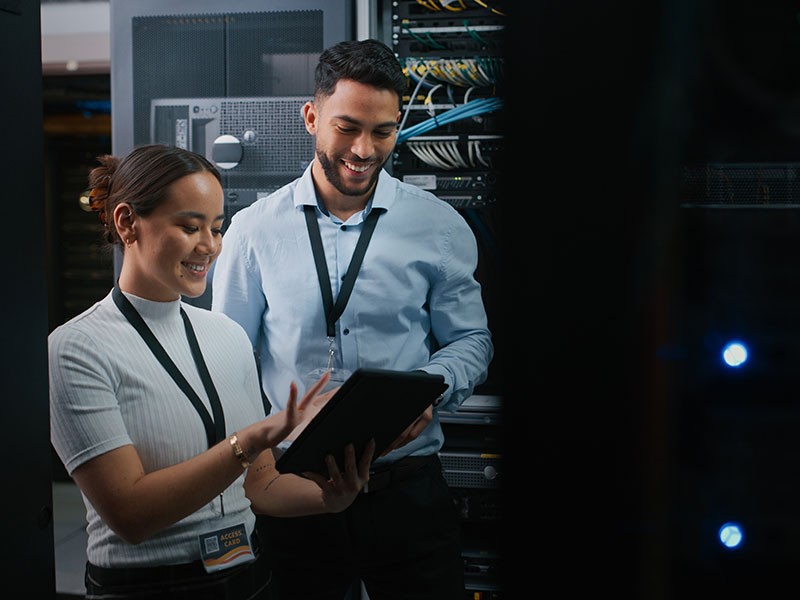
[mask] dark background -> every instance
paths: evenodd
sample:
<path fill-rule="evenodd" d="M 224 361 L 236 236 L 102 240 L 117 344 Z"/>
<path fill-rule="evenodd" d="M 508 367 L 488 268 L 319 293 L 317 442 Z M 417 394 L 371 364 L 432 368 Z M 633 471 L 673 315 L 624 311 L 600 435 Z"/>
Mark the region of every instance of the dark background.
<path fill-rule="evenodd" d="M 798 524 L 796 438 L 798 329 L 791 311 L 800 299 L 795 268 L 800 258 L 796 199 L 778 205 L 754 194 L 751 206 L 704 206 L 703 198 L 686 201 L 685 169 L 715 163 L 794 164 L 800 153 L 797 92 L 800 33 L 797 2 L 665 1 L 656 2 L 516 3 L 509 30 L 507 127 L 511 143 L 505 211 L 507 326 L 516 338 L 513 384 L 504 406 L 504 461 L 511 480 L 505 491 L 505 572 L 513 589 L 551 590 L 552 597 L 573 598 L 604 592 L 616 598 L 767 597 L 790 583 L 798 556 L 791 539 Z M 754 368 L 735 377 L 717 371 L 709 358 L 716 339 L 731 333 L 752 336 L 761 357 Z M 717 526 L 731 516 L 747 523 L 749 536 L 740 552 L 729 552 L 713 542 Z"/>
<path fill-rule="evenodd" d="M 2 129 L 4 142 L 0 151 L 0 159 L 6 215 L 4 278 L 3 292 L 0 296 L 0 312 L 3 316 L 2 385 L 2 416 L 4 424 L 1 446 L 5 462 L 3 472 L 7 492 L 0 503 L 5 542 L 0 553 L 2 572 L 33 597 L 49 597 L 55 587 L 53 564 L 53 534 L 47 380 L 47 293 L 45 275 L 45 219 L 42 145 L 40 20 L 38 3 L 0 1 L 0 49 L 7 58 L 0 68 L 1 93 L 0 107 L 5 118 Z"/>

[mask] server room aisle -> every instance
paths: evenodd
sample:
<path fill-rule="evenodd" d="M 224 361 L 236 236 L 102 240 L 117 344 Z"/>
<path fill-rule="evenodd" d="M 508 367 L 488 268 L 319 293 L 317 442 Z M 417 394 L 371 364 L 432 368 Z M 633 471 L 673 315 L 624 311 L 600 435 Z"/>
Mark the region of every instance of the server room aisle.
<path fill-rule="evenodd" d="M 53 487 L 54 535 L 56 582 L 56 600 L 71 600 L 84 597 L 85 590 L 83 579 L 86 557 L 86 531 L 85 510 L 78 487 L 72 481 L 54 481 Z"/>

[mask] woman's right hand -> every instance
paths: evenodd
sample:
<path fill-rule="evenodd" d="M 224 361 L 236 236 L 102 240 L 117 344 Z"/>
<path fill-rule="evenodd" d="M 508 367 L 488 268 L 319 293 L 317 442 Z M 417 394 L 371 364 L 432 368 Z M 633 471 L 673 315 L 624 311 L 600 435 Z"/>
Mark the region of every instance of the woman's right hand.
<path fill-rule="evenodd" d="M 330 398 L 334 390 L 319 395 L 319 391 L 327 384 L 331 374 L 326 371 L 306 392 L 301 400 L 297 401 L 297 386 L 295 382 L 291 382 L 289 397 L 285 409 L 270 415 L 264 419 L 238 431 L 239 440 L 251 462 L 263 451 L 276 446 L 291 434 L 295 434 L 315 415 Z"/>
<path fill-rule="evenodd" d="M 316 416 L 338 390 L 340 386 L 338 386 L 313 396 L 303 410 L 298 423 L 294 430 L 287 435 L 285 439 L 290 440 L 295 440 L 312 419 Z"/>

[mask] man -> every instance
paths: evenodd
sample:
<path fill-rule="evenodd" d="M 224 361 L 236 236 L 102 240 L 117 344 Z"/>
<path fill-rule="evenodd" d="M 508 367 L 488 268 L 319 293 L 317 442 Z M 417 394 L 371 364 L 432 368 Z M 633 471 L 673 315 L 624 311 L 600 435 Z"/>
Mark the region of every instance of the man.
<path fill-rule="evenodd" d="M 473 276 L 477 265 L 477 243 L 464 218 L 451 206 L 428 192 L 401 182 L 382 169 L 394 149 L 403 96 L 409 84 L 392 50 L 375 40 L 341 42 L 322 52 L 316 71 L 314 99 L 302 107 L 306 129 L 316 140 L 316 156 L 302 176 L 233 216 L 213 279 L 212 309 L 225 312 L 244 327 L 261 359 L 263 388 L 275 410 L 280 408 L 292 379 L 303 387 L 327 369 L 341 382 L 359 366 L 441 374 L 449 387 L 438 407 L 431 406 L 374 462 L 368 485 L 352 505 L 341 513 L 289 519 L 263 517 L 261 523 L 273 570 L 273 586 L 280 598 L 341 600 L 353 583 L 362 580 L 370 599 L 399 598 L 462 600 L 465 594 L 460 543 L 460 521 L 437 456 L 444 440 L 437 413 L 441 408 L 454 409 L 485 379 L 494 351 L 479 284 Z"/>

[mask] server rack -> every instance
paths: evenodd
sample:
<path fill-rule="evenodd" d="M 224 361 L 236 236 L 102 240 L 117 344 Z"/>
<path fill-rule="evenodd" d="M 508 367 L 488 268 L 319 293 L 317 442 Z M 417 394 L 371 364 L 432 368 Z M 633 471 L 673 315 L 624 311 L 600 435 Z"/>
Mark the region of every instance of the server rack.
<path fill-rule="evenodd" d="M 503 102 L 504 38 L 507 21 L 506 2 L 426 0 L 397 0 L 386 4 L 379 22 L 384 40 L 391 45 L 410 79 L 410 94 L 403 99 L 403 112 L 397 146 L 388 167 L 397 178 L 431 191 L 460 211 L 472 228 L 479 245 L 479 262 L 476 276 L 482 285 L 487 313 L 495 344 L 495 354 L 487 379 L 457 411 L 439 413 L 446 440 L 440 454 L 443 470 L 462 517 L 462 544 L 467 598 L 474 600 L 499 600 L 502 596 L 499 530 L 502 471 L 501 417 L 505 352 L 502 328 L 501 223 L 503 174 L 500 169 L 504 149 Z"/>
<path fill-rule="evenodd" d="M 392 1 L 387 22 L 391 24 L 385 34 L 408 75 L 413 88 L 404 103 L 398 142 L 388 168 L 401 180 L 429 190 L 458 209 L 473 229 L 479 246 L 479 263 L 476 275 L 483 286 L 484 298 L 497 352 L 490 369 L 489 379 L 475 392 L 482 395 L 501 395 L 502 370 L 505 359 L 501 324 L 501 265 L 500 222 L 502 174 L 500 170 L 504 150 L 503 101 L 503 40 L 506 16 L 500 2 Z"/>
<path fill-rule="evenodd" d="M 499 600 L 504 597 L 502 593 L 502 575 L 501 542 L 499 534 L 499 521 L 502 517 L 500 493 L 503 479 L 501 432 L 502 426 L 502 402 L 499 396 L 477 395 L 467 399 L 455 412 L 442 411 L 439 415 L 446 441 L 440 453 L 444 476 L 453 493 L 462 521 L 462 555 L 464 566 L 466 597 L 473 600 Z"/>

